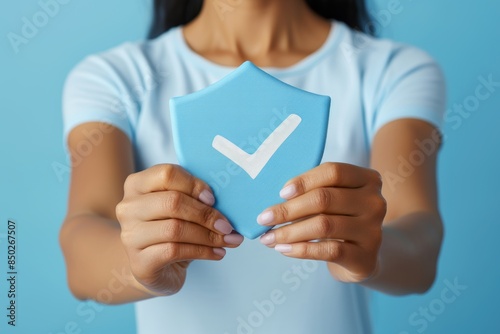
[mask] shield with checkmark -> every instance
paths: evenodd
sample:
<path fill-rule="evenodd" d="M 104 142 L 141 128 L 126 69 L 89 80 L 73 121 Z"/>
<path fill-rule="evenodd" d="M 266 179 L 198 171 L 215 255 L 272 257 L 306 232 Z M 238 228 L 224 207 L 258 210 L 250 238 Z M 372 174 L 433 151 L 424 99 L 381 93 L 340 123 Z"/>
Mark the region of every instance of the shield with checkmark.
<path fill-rule="evenodd" d="M 288 180 L 303 173 L 319 164 L 324 150 L 330 105 L 330 97 L 313 94 L 286 84 L 263 71 L 251 63 L 247 62 L 216 83 L 200 91 L 184 96 L 171 99 L 170 104 L 174 144 L 179 163 L 193 175 L 205 181 L 212 187 L 216 200 L 215 207 L 228 218 L 236 231 L 248 238 L 253 239 L 266 232 L 270 228 L 258 225 L 256 218 L 266 208 L 283 201 L 278 193 Z"/>

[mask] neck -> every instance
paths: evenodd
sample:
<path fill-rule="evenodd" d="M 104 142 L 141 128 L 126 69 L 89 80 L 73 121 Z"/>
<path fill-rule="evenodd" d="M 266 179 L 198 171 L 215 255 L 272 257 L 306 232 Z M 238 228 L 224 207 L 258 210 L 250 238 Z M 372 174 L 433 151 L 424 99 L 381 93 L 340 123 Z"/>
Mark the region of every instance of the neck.
<path fill-rule="evenodd" d="M 194 50 L 207 58 L 229 65 L 236 65 L 245 60 L 250 60 L 262 66 L 273 65 L 272 55 L 283 54 L 304 54 L 301 57 L 315 51 L 324 42 L 329 31 L 330 24 L 311 11 L 304 0 L 205 0 L 201 13 L 194 21 L 185 27 L 184 34 L 187 41 Z"/>

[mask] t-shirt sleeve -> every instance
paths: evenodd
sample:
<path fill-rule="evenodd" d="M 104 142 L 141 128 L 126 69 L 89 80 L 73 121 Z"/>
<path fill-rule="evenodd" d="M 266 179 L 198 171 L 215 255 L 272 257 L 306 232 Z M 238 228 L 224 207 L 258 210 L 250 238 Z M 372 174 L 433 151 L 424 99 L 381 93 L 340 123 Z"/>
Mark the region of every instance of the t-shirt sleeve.
<path fill-rule="evenodd" d="M 121 130 L 132 140 L 134 134 L 132 125 L 137 113 L 137 101 L 135 101 L 133 92 L 124 79 L 123 69 L 120 68 L 120 61 L 112 58 L 96 55 L 88 57 L 81 62 L 71 71 L 66 80 L 63 92 L 63 120 L 64 146 L 66 147 L 67 137 L 71 130 L 81 124 L 88 122 L 102 122 L 110 124 Z"/>
<path fill-rule="evenodd" d="M 370 140 L 374 137 L 377 131 L 384 125 L 395 120 L 405 118 L 412 118 L 426 121 L 440 129 L 442 125 L 446 106 L 446 89 L 444 76 L 438 64 L 426 53 L 414 47 L 402 47 L 395 52 L 388 61 L 380 82 L 378 91 L 376 95 L 374 112 L 371 121 L 371 131 Z"/>

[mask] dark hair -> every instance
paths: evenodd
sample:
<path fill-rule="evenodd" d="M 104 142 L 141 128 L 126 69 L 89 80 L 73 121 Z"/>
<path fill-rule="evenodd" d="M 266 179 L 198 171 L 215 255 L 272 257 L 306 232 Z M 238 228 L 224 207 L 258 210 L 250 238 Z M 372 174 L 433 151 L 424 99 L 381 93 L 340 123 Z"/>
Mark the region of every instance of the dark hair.
<path fill-rule="evenodd" d="M 203 0 L 154 0 L 153 6 L 153 18 L 148 37 L 153 39 L 173 27 L 186 24 L 193 20 L 201 11 Z M 333 19 L 344 22 L 351 28 L 368 33 L 373 34 L 373 25 L 369 23 L 369 18 L 366 7 L 365 0 L 306 0 L 307 4 L 319 15 L 327 19 Z"/>

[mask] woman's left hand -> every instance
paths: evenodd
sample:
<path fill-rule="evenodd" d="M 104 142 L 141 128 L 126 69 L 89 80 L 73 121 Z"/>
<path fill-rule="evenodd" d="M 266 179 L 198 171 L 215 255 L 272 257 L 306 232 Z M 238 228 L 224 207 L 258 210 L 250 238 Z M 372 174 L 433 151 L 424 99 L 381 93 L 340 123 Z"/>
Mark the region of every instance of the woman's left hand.
<path fill-rule="evenodd" d="M 287 256 L 297 258 L 327 261 L 330 272 L 338 280 L 345 282 L 362 282 L 375 274 L 379 266 L 378 253 L 382 238 L 382 225 L 386 211 L 386 202 L 381 193 L 382 184 L 380 174 L 374 170 L 341 163 L 325 163 L 289 181 L 281 191 L 280 196 L 288 201 L 269 208 L 260 214 L 257 220 L 260 225 L 273 226 L 289 222 L 290 224 L 276 228 L 263 235 L 260 240 L 264 244 L 275 249 Z"/>

